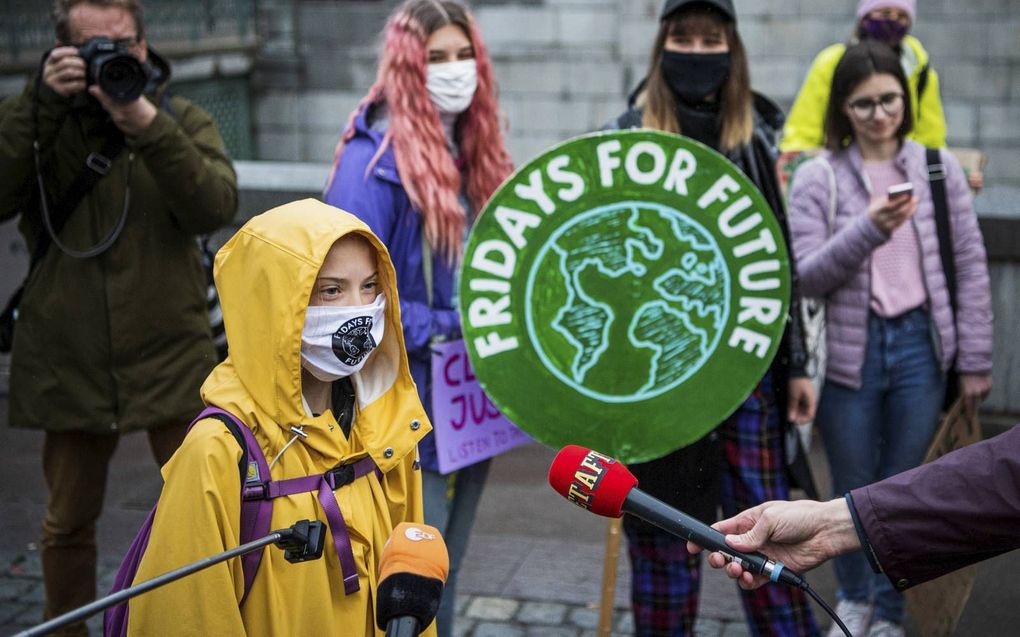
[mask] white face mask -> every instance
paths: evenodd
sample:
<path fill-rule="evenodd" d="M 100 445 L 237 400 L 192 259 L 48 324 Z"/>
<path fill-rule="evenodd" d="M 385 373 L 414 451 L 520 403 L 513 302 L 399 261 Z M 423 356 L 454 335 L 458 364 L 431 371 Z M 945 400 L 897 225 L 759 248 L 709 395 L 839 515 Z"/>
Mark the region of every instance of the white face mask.
<path fill-rule="evenodd" d="M 432 101 L 440 113 L 452 115 L 463 113 L 470 106 L 477 88 L 477 68 L 475 59 L 469 59 L 453 62 L 428 64 L 426 86 Z"/>
<path fill-rule="evenodd" d="M 383 336 L 385 319 L 385 297 L 380 293 L 373 304 L 361 306 L 311 306 L 307 307 L 301 347 L 302 366 L 321 382 L 332 382 L 355 373 L 363 367 L 369 355 L 379 344 Z"/>

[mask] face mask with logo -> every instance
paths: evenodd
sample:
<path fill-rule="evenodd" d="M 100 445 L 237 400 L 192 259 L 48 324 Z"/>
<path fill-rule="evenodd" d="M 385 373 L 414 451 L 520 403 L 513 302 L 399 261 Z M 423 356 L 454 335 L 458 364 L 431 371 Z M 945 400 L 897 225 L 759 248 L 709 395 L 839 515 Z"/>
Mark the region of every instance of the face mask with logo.
<path fill-rule="evenodd" d="M 899 44 L 909 31 L 909 25 L 897 20 L 879 19 L 865 17 L 861 22 L 861 30 L 866 37 L 885 43 L 891 46 L 895 46 Z"/>
<path fill-rule="evenodd" d="M 426 87 L 432 101 L 441 114 L 455 115 L 464 112 L 471 104 L 477 88 L 477 65 L 474 59 L 453 62 L 427 64 L 427 72 Z"/>
<path fill-rule="evenodd" d="M 674 94 L 682 100 L 692 104 L 702 102 L 708 97 L 714 95 L 723 85 L 729 76 L 730 68 L 730 52 L 718 53 L 692 53 L 669 51 L 664 50 L 662 54 L 661 68 L 666 83 Z"/>
<path fill-rule="evenodd" d="M 369 355 L 379 344 L 383 336 L 385 317 L 385 297 L 381 293 L 373 304 L 360 306 L 309 306 L 306 311 L 301 348 L 302 366 L 321 382 L 332 382 L 358 372 L 364 365 Z"/>

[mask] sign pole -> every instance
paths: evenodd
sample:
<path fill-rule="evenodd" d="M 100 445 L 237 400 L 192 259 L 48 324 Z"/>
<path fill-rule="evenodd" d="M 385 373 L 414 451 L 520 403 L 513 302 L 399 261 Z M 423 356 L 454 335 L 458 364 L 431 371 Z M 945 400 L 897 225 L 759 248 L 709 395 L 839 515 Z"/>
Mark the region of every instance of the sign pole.
<path fill-rule="evenodd" d="M 597 633 L 599 637 L 611 637 L 618 560 L 620 552 L 622 518 L 610 519 L 607 529 L 605 554 L 600 605 L 598 629 Z"/>

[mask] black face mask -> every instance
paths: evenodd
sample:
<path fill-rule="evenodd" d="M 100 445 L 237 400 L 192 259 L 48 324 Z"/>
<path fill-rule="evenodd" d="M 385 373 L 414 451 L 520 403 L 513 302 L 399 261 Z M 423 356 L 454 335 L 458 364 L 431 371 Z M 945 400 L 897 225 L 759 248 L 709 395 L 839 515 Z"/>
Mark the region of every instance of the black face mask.
<path fill-rule="evenodd" d="M 730 53 L 686 53 L 663 50 L 661 63 L 662 73 L 667 85 L 676 96 L 687 103 L 701 103 L 708 97 L 716 93 L 729 77 L 730 65 Z"/>

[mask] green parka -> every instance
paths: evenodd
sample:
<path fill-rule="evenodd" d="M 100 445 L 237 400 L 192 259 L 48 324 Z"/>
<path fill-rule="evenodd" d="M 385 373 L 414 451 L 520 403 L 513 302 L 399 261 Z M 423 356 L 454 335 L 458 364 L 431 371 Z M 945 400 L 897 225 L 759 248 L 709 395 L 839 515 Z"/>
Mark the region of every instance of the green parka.
<path fill-rule="evenodd" d="M 146 131 L 129 139 L 110 172 L 93 187 L 70 217 L 59 238 L 71 248 L 81 250 L 96 244 L 113 228 L 122 211 L 130 154 L 135 154 L 130 179 L 130 209 L 122 233 L 110 249 L 95 258 L 73 259 L 53 244 L 30 276 L 20 306 L 12 353 L 9 421 L 12 426 L 57 431 L 121 432 L 190 421 L 203 407 L 198 388 L 217 362 L 206 310 L 206 281 L 195 236 L 218 229 L 232 219 L 237 209 L 236 177 L 210 114 L 179 96 L 164 100 L 169 67 L 150 50 L 149 58 L 164 80 L 146 96 L 160 111 Z M 82 170 L 87 155 L 103 147 L 106 113 L 84 93 L 65 99 L 43 84 L 39 90 L 39 133 L 45 184 L 52 207 Z M 0 223 L 20 214 L 19 228 L 31 253 L 45 230 L 40 217 L 33 151 L 32 99 L 37 87 L 32 80 L 22 94 L 0 104 Z"/>

